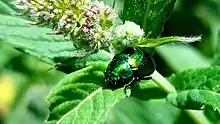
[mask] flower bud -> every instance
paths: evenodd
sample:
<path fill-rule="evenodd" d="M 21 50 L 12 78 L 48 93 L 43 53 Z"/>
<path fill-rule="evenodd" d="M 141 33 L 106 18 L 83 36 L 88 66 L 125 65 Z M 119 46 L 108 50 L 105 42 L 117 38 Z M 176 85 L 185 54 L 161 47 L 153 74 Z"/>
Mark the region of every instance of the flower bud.
<path fill-rule="evenodd" d="M 135 22 L 125 21 L 126 22 L 122 25 L 117 26 L 113 31 L 113 35 L 114 37 L 112 39 L 112 43 L 115 49 L 116 49 L 116 53 L 117 51 L 121 51 L 123 50 L 127 47 L 135 47 L 141 39 L 142 38 L 144 37 L 144 32 L 140 27 L 140 26 L 134 23 Z"/>

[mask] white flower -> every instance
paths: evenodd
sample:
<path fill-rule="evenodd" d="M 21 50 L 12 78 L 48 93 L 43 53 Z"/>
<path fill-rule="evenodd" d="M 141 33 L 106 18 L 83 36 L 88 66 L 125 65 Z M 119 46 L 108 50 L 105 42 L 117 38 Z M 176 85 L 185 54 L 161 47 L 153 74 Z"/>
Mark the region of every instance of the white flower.
<path fill-rule="evenodd" d="M 140 28 L 141 27 L 133 22 L 127 21 L 126 20 L 124 24 L 117 27 L 116 27 L 115 31 L 116 37 L 140 37 L 144 36 L 144 31 Z"/>
<path fill-rule="evenodd" d="M 138 43 L 144 36 L 144 31 L 140 28 L 141 27 L 133 22 L 127 21 L 122 25 L 116 26 L 116 27 L 112 29 L 112 32 L 113 36 L 111 40 L 112 44 L 114 47 L 116 53 L 122 51 L 128 47 L 135 47 Z"/>

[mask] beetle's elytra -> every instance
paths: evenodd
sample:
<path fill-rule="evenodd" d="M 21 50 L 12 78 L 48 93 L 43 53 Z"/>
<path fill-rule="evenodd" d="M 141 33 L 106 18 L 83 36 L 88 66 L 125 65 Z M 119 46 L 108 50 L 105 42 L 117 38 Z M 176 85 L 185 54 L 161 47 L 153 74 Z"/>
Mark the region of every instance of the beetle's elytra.
<path fill-rule="evenodd" d="M 105 72 L 105 79 L 104 81 L 108 87 L 114 90 L 119 88 L 124 87 L 125 92 L 126 94 L 126 89 L 133 86 L 135 83 L 141 80 L 144 80 L 151 79 L 150 75 L 154 72 L 155 68 L 156 68 L 155 63 L 153 59 L 149 53 L 140 49 L 132 48 L 127 48 L 127 49 L 115 55 L 112 60 L 109 64 Z"/>

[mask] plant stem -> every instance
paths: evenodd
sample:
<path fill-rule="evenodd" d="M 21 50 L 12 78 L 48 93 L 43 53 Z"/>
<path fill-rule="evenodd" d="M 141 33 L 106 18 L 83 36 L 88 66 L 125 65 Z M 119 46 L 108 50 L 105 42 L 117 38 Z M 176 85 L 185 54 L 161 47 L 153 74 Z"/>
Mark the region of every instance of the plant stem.
<path fill-rule="evenodd" d="M 176 92 L 176 90 L 174 86 L 164 77 L 158 72 L 155 69 L 155 72 L 150 76 L 152 76 L 152 80 L 158 85 L 161 86 L 159 87 L 165 91 L 165 92 L 170 93 Z M 183 110 L 198 124 L 208 124 L 210 123 L 204 115 L 202 111 L 194 110 Z"/>
<path fill-rule="evenodd" d="M 210 123 L 205 116 L 202 111 L 196 110 L 185 110 L 185 111 L 194 121 L 195 122 L 198 124 L 210 124 Z"/>
<path fill-rule="evenodd" d="M 148 38 L 144 38 L 139 42 L 137 46 L 140 47 L 155 47 L 170 43 L 183 43 L 185 44 L 194 42 L 199 41 L 201 40 L 201 36 L 189 37 L 181 37 L 175 36 L 171 36 L 169 37 L 165 37 L 153 39 Z"/>
<path fill-rule="evenodd" d="M 159 73 L 155 70 L 155 72 L 151 75 L 153 80 L 156 84 L 160 86 L 160 88 L 162 88 L 165 92 L 169 93 L 174 92 L 176 92 L 176 90 L 174 86 L 165 78 Z"/>

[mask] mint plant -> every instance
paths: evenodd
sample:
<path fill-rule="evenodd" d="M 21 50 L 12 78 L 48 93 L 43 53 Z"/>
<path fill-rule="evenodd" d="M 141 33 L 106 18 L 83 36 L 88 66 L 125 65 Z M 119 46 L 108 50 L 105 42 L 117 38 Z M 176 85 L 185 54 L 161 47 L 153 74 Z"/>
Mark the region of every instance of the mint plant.
<path fill-rule="evenodd" d="M 157 49 L 158 46 L 171 43 L 176 44 L 184 44 L 201 41 L 201 35 L 188 37 L 180 36 L 160 37 L 160 34 L 163 30 L 164 23 L 171 13 L 175 4 L 176 0 L 125 0 L 123 8 L 121 12 L 102 1 L 92 0 L 68 0 L 64 1 L 56 0 L 18 0 L 13 2 L 13 7 L 8 7 L 3 0 L 1 7 L 6 9 L 0 11 L 0 39 L 4 42 L 11 45 L 18 50 L 35 57 L 49 64 L 53 65 L 57 69 L 68 74 L 57 84 L 52 88 L 47 98 L 49 112 L 48 117 L 45 122 L 49 124 L 56 123 L 60 124 L 79 123 L 89 123 L 87 124 L 105 123 L 109 113 L 114 106 L 123 99 L 125 99 L 125 95 L 122 88 L 115 90 L 107 89 L 103 88 L 104 71 L 115 54 L 120 52 L 128 47 L 139 48 L 146 50 Z M 152 85 L 163 90 L 167 95 L 163 96 L 168 102 L 178 108 L 185 110 L 192 119 L 197 123 L 213 123 L 204 115 L 203 110 L 209 107 L 219 115 L 220 113 L 220 88 L 219 67 L 208 63 L 205 68 L 200 68 L 185 70 L 166 78 L 156 71 L 151 75 L 153 80 L 140 82 L 138 85 L 144 89 L 149 89 Z M 131 91 L 131 96 L 144 100 L 154 99 L 149 94 L 142 96 L 137 89 Z"/>

